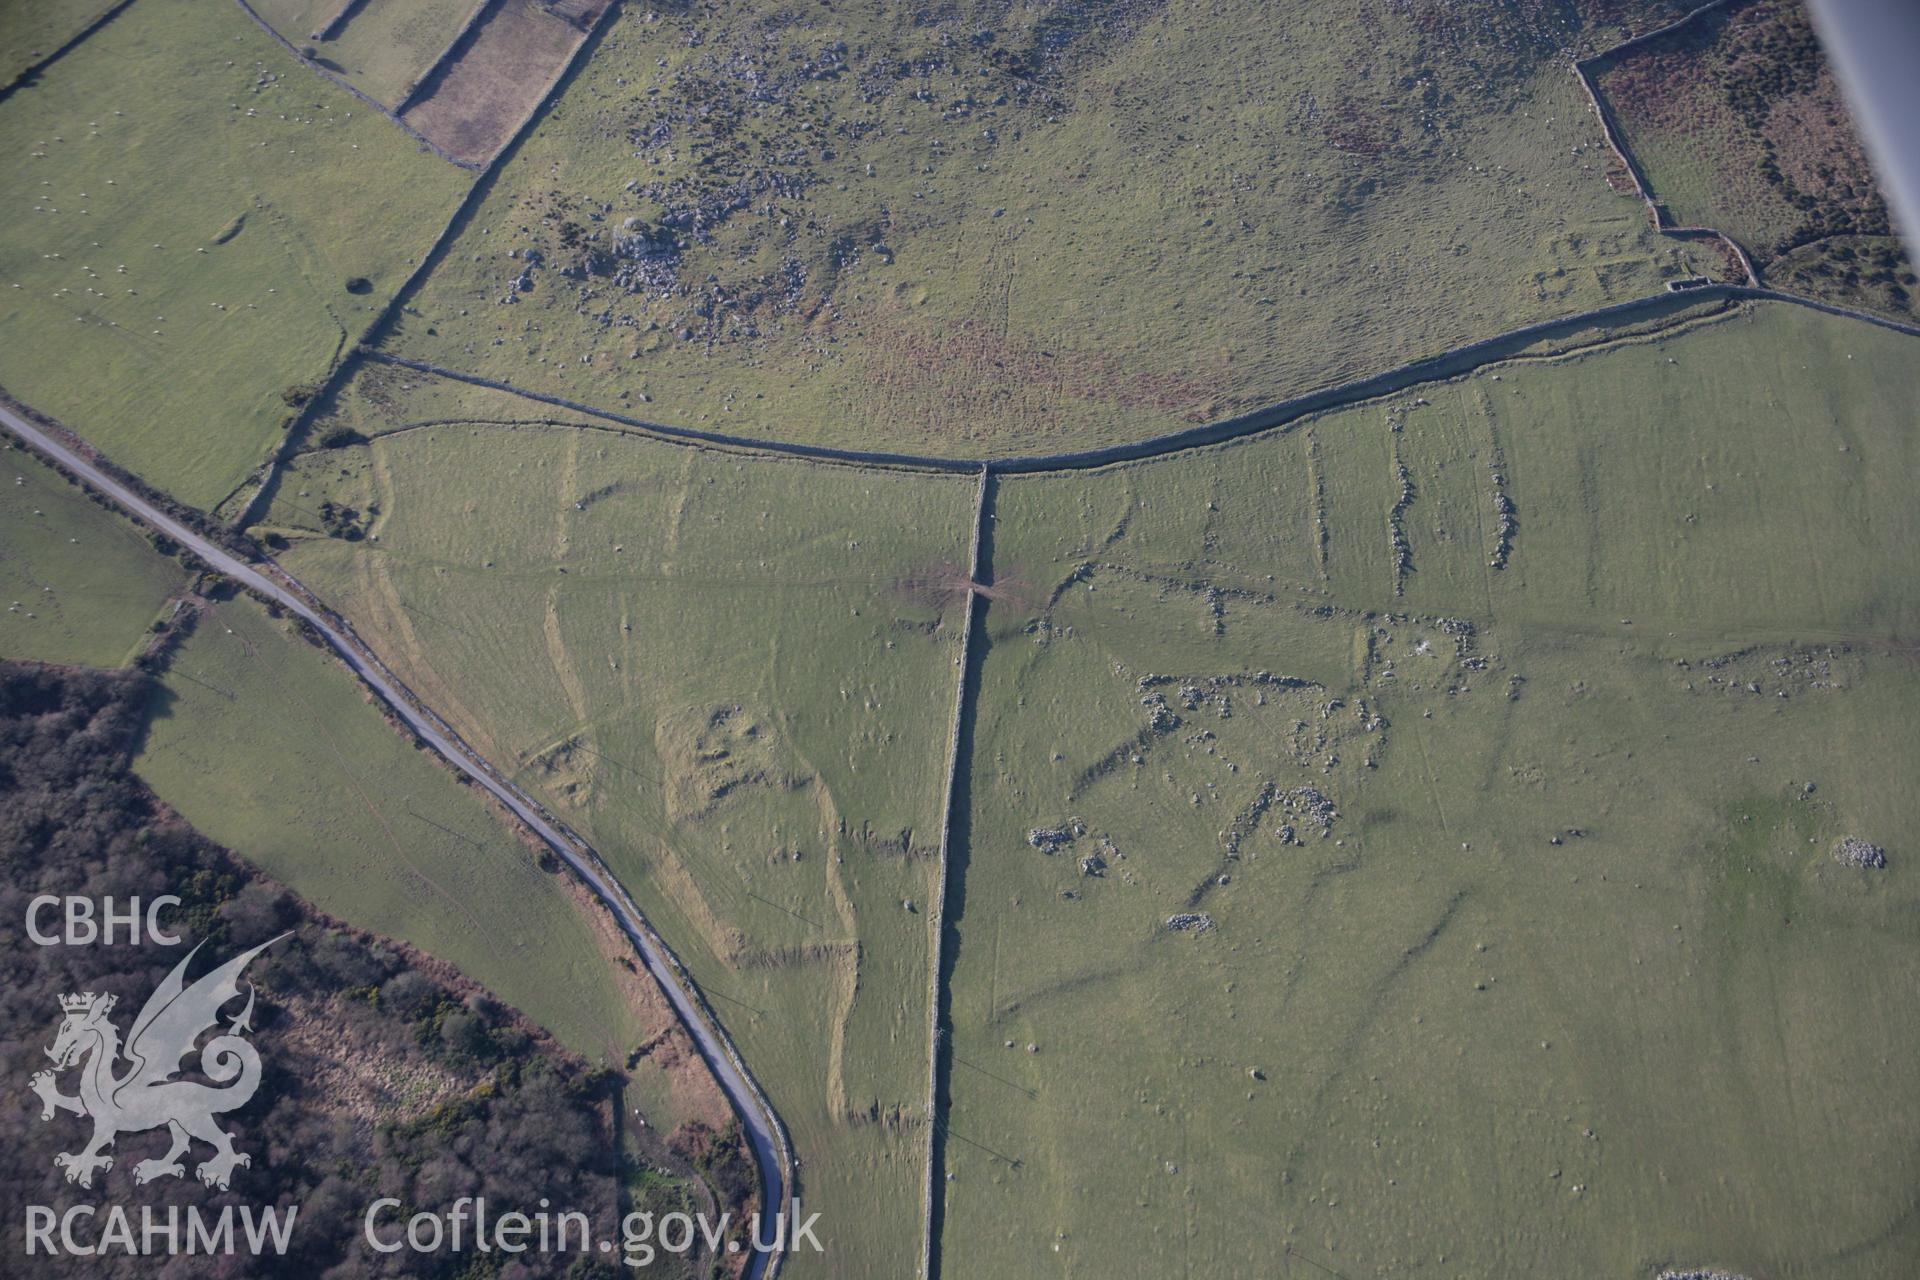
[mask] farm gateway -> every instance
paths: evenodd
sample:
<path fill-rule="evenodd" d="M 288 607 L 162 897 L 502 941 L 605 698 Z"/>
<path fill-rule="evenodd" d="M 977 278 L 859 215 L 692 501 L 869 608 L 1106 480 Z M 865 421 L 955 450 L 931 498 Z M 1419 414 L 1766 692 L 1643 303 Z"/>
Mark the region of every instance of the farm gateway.
<path fill-rule="evenodd" d="M 139 1206 L 137 1228 L 133 1216 L 124 1206 L 101 1207 L 81 1204 L 59 1211 L 43 1205 L 26 1206 L 26 1255 L 107 1256 L 117 1254 L 148 1257 L 183 1255 L 219 1256 L 240 1253 L 285 1255 L 300 1206 L 281 1208 L 227 1205 L 215 1213 L 203 1213 L 197 1205 Z"/>

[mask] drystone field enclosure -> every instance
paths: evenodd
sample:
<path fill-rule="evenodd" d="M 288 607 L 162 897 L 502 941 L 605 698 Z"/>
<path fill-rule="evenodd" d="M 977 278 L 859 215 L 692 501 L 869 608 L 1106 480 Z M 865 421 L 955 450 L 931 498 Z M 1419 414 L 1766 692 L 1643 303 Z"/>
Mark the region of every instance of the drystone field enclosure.
<path fill-rule="evenodd" d="M 1769 279 L 1798 292 L 1911 317 L 1915 276 L 1891 229 L 1886 205 L 1803 4 L 1796 0 L 1746 0 L 1708 8 L 1666 35 L 1628 45 L 1589 64 L 1595 83 L 1624 132 L 1624 141 L 1672 223 L 1723 230 L 1742 244 Z"/>
<path fill-rule="evenodd" d="M 386 108 L 395 109 L 430 72 L 481 7 L 480 0 L 422 0 L 409 4 L 380 3 L 376 0 L 248 0 L 252 8 L 281 36 L 321 67 L 336 74 Z"/>
<path fill-rule="evenodd" d="M 516 152 L 385 345 L 400 354 L 664 421 L 755 437 L 960 456 L 1045 452 L 1156 435 L 1537 320 L 1653 292 L 1685 269 L 1605 183 L 1602 134 L 1558 51 L 1568 40 L 1610 39 L 1539 7 L 1454 14 L 1349 4 L 1282 10 L 1256 3 L 959 4 L 930 13 L 861 0 L 824 9 L 730 3 L 623 10 Z"/>
<path fill-rule="evenodd" d="M 499 0 L 482 11 L 470 34 L 450 50 L 448 60 L 421 80 L 403 119 L 465 163 L 478 165 L 491 160 L 537 107 L 609 6 L 609 0 L 561 0 L 556 4 L 535 0 Z"/>
<path fill-rule="evenodd" d="M 15 450 L 5 504 L 0 573 L 21 607 L 4 615 L 4 654 L 62 667 L 135 665 L 157 674 L 133 765 L 163 806 L 164 825 L 188 821 L 327 913 L 409 944 L 486 988 L 483 998 L 505 1000 L 592 1064 L 624 1072 L 632 1203 L 713 1209 L 715 1184 L 673 1144 L 694 1134 L 707 1144 L 734 1124 L 726 1104 L 653 983 L 634 967 L 616 927 L 549 855 L 501 820 L 499 812 L 399 733 L 309 634 L 197 570 L 192 555 L 158 537 L 144 538 L 116 511 Z M 335 1050 L 312 1085 L 365 1124 L 367 1107 L 425 1113 L 442 1081 Z M 9 827 L 9 866 L 13 834 L 70 848 L 71 834 Z M 198 881 L 167 886 L 196 900 L 222 891 Z M 341 994 L 376 1006 L 395 989 Z"/>
<path fill-rule="evenodd" d="M 915 1265 L 925 1147 L 932 902 L 973 485 L 964 479 L 730 456 L 631 438 L 603 427 L 502 422 L 524 404 L 401 371 L 348 394 L 372 443 L 313 450 L 287 471 L 259 532 L 287 541 L 281 562 L 344 612 L 409 685 L 442 711 L 476 747 L 593 842 L 711 998 L 806 1157 L 802 1199 L 832 1227 L 832 1254 L 815 1274 L 895 1276 Z M 384 433 L 368 419 L 378 400 L 390 422 L 421 424 Z"/>
<path fill-rule="evenodd" d="M 1772 307 L 1751 316 L 1564 362 L 1513 364 L 1213 452 L 1073 477 L 1008 478 L 1000 484 L 971 773 L 964 901 L 953 904 L 951 1128 L 974 1141 L 947 1144 L 942 1275 L 1127 1273 L 1144 1256 L 1210 1276 L 1268 1276 L 1283 1249 L 1341 1275 L 1651 1274 L 1706 1260 L 1737 1274 L 1893 1275 L 1914 1257 L 1914 1011 L 1902 994 L 1920 974 L 1912 888 L 1832 850 L 1914 830 L 1916 523 L 1893 489 L 1916 461 L 1911 339 Z M 1849 359 L 1899 374 L 1883 395 L 1822 374 Z"/>
<path fill-rule="evenodd" d="M 144 715 L 132 766 L 162 807 L 336 917 L 431 953 L 603 1071 L 621 1207 L 665 1214 L 799 1197 L 826 1248 L 782 1258 L 776 1280 L 1088 1276 L 1619 1276 L 1645 1280 L 1865 1279 L 1920 1270 L 1915 771 L 1920 768 L 1920 348 L 1912 274 L 1803 8 L 1787 0 L 1426 2 L 547 0 L 19 0 L 0 16 L 0 400 L 19 445 L 0 474 L 0 660 L 141 669 Z M 766 1280 L 745 1261 L 706 1258 L 680 1272 Z M 366 1073 L 324 1087 L 416 1090 Z M 385 978 L 337 997 L 379 1005 Z"/>
<path fill-rule="evenodd" d="M 450 216 L 467 175 L 429 154 L 355 99 L 297 66 L 232 3 L 139 0 L 0 104 L 0 147 L 13 180 L 0 186 L 0 386 L 85 436 L 118 463 L 191 505 L 212 508 L 265 458 L 301 399 L 364 330 Z"/>
<path fill-rule="evenodd" d="M 1888 1226 L 1906 1181 L 1905 1022 L 1874 1018 L 1920 965 L 1898 883 L 1831 853 L 1852 838 L 1879 850 L 1914 821 L 1897 779 L 1912 765 L 1915 516 L 1899 496 L 1913 460 L 1912 338 L 1782 304 L 1755 304 L 1582 348 L 1524 357 L 1222 448 L 1101 471 L 998 480 L 989 524 L 992 573 L 947 907 L 950 1038 L 940 1124 L 941 1274 L 1047 1273 L 1055 1244 L 1077 1270 L 1178 1253 L 1214 1274 L 1265 1274 L 1271 1236 L 1329 1262 L 1445 1275 L 1439 1256 L 1496 1271 L 1708 1257 L 1776 1267 L 1862 1240 L 1857 1274 L 1873 1274 L 1913 1244 Z M 336 443 L 298 458 L 258 531 L 493 757 L 594 836 L 730 1019 L 810 1161 L 802 1187 L 827 1206 L 875 1196 L 892 1207 L 837 1235 L 832 1274 L 881 1274 L 908 1250 L 911 1174 L 927 1132 L 918 1109 L 940 736 L 951 697 L 970 481 L 740 457 L 631 438 L 633 429 L 395 366 L 370 366 L 318 421 Z M 1785 1111 L 1787 1081 L 1841 1074 L 1870 1061 L 1876 1077 L 1757 1135 L 1743 1124 L 1751 1106 Z M 1811 1222 L 1795 1197 L 1810 1168 L 1832 1189 Z"/>

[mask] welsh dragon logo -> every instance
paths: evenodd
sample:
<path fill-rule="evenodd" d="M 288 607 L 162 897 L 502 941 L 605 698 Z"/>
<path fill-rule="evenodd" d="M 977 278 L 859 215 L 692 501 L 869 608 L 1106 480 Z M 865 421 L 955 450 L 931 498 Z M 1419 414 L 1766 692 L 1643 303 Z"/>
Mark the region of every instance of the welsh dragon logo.
<path fill-rule="evenodd" d="M 59 997 L 65 1016 L 52 1047 L 45 1051 L 56 1065 L 33 1076 L 30 1086 L 42 1101 L 45 1122 L 61 1110 L 92 1119 L 94 1133 L 81 1151 L 53 1157 L 69 1181 L 90 1188 L 95 1171 L 112 1169 L 113 1157 L 104 1153 L 120 1135 L 167 1126 L 172 1144 L 163 1157 L 139 1161 L 134 1168 L 135 1184 L 185 1173 L 181 1158 L 196 1138 L 215 1147 L 214 1155 L 195 1169 L 201 1183 L 227 1190 L 235 1166 L 250 1166 L 250 1157 L 233 1149 L 233 1135 L 223 1130 L 214 1117 L 246 1105 L 258 1088 L 261 1071 L 259 1053 L 246 1039 L 255 1002 L 250 983 L 245 1009 L 200 1050 L 200 1069 L 215 1085 L 173 1079 L 203 1032 L 218 1025 L 221 1008 L 240 994 L 238 978 L 250 961 L 279 937 L 239 955 L 187 986 L 183 978 L 198 945 L 169 973 L 142 1007 L 123 1046 L 118 1028 L 109 1019 L 117 997 L 89 992 Z M 79 1095 L 70 1097 L 57 1091 L 56 1073 L 79 1067 Z"/>

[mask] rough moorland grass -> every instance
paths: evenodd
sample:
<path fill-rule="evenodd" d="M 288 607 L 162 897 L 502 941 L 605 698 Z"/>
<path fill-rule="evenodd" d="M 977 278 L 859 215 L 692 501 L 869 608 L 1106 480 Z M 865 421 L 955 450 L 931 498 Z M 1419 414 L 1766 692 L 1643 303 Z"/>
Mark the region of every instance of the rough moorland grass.
<path fill-rule="evenodd" d="M 1920 687 L 1911 644 L 1920 532 L 1903 486 L 1915 463 L 1914 340 L 1784 307 L 1567 362 L 1511 365 L 1227 449 L 1092 475 L 1008 480 L 1001 486 L 994 557 L 1010 596 L 992 605 L 971 779 L 971 850 L 952 978 L 953 1099 L 943 1275 L 1171 1273 L 1268 1277 L 1285 1251 L 1341 1275 L 1651 1275 L 1666 1266 L 1716 1266 L 1734 1274 L 1904 1275 L 1920 1256 L 1910 1205 L 1920 1172 L 1915 933 Z M 1845 834 L 1887 846 L 1884 872 L 1841 867 L 1827 852 Z M 1506 570 L 1489 568 L 1499 485 L 1519 519 Z M 1399 517 L 1414 569 L 1397 595 L 1392 514 L 1402 495 L 1400 465 L 1414 488 Z M 1077 819 L 1085 833 L 1049 856 L 1027 834 Z M 1325 835 L 1305 787 L 1338 810 Z M 1178 913 L 1205 914 L 1210 930 L 1169 930 Z"/>
<path fill-rule="evenodd" d="M 1742 242 L 1771 284 L 1901 316 L 1913 315 L 1914 271 L 1891 232 L 1886 205 L 1802 0 L 1752 0 L 1705 13 L 1677 32 L 1596 63 L 1590 68 L 1655 196 L 1680 224 L 1713 226 Z"/>
<path fill-rule="evenodd" d="M 821 1212 L 828 1256 L 793 1258 L 794 1275 L 900 1277 L 916 1265 L 923 1163 L 930 899 L 957 648 L 955 566 L 964 562 L 973 486 L 965 479 L 744 459 L 570 428 L 438 425 L 306 455 L 290 467 L 262 530 L 297 539 L 281 560 L 346 616 L 409 685 L 596 846 L 705 991 L 791 1132 L 808 1210 Z M 467 411 L 483 419 L 525 412 L 511 397 L 460 393 Z M 400 422 L 452 407 L 428 388 L 429 413 L 389 384 L 389 410 Z M 359 542 L 314 536 L 327 509 Z"/>
<path fill-rule="evenodd" d="M 1800 0 L 1750 0 L 1714 10 L 1664 38 L 1598 61 L 1591 69 L 1655 192 L 1678 222 L 1722 228 L 1764 261 L 1795 243 L 1838 232 L 1886 229 L 1886 211 L 1836 83 Z M 1874 229 L 1848 225 L 1864 218 L 1878 224 Z M 1801 194 L 1816 199 L 1806 209 L 1798 207 Z"/>
<path fill-rule="evenodd" d="M 91 502 L 59 474 L 22 449 L 0 452 L 0 657 L 108 667 L 123 665 L 138 649 L 167 597 L 183 587 L 187 576 L 178 563 L 159 555 L 132 526 Z"/>
<path fill-rule="evenodd" d="M 481 799 L 389 725 L 337 661 L 244 597 L 211 610 L 172 661 L 135 769 L 159 796 L 202 832 L 253 862 L 322 909 L 358 925 L 411 943 L 455 965 L 590 1059 L 620 1067 L 647 1030 L 557 871 L 542 871 L 532 850 L 511 836 Z"/>
<path fill-rule="evenodd" d="M 1767 282 L 1773 287 L 1841 306 L 1869 309 L 1912 323 L 1916 314 L 1914 292 L 1920 281 L 1899 239 L 1892 236 L 1835 236 L 1798 247 L 1767 265 Z"/>
<path fill-rule="evenodd" d="M 360 104 L 292 61 L 232 4 L 141 0 L 0 107 L 0 150 L 14 179 L 0 190 L 0 381 L 16 396 L 61 419 L 119 463 L 192 505 L 211 507 L 264 457 L 290 410 L 282 391 L 323 378 L 349 335 L 357 335 L 440 231 L 468 176 L 432 156 Z M 355 277 L 367 282 L 362 294 L 345 287 Z"/>
<path fill-rule="evenodd" d="M 1595 33 L 1545 13 L 1228 3 L 950 5 L 933 14 L 862 0 L 821 10 L 730 1 L 679 17 L 630 7 L 528 138 L 390 342 L 393 350 L 583 400 L 743 434 L 939 453 L 1031 453 L 1146 436 L 1384 367 L 1523 323 L 1659 290 L 1672 250 L 1651 241 L 1637 207 L 1608 189 L 1599 131 L 1558 51 Z"/>
<path fill-rule="evenodd" d="M 280 34 L 297 47 L 311 49 L 316 59 L 375 100 L 392 108 L 447 46 L 481 0 L 367 0 L 331 40 L 314 41 L 311 35 L 341 7 L 342 0 L 261 0 L 253 6 Z"/>

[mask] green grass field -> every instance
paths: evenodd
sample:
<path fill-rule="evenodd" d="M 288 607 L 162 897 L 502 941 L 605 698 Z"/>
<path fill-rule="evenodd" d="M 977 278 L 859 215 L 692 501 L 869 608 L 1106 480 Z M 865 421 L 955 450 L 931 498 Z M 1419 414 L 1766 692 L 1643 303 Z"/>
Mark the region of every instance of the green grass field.
<path fill-rule="evenodd" d="M 1756 303 L 1562 338 L 1498 365 L 1230 444 L 1122 467 L 995 480 L 987 609 L 950 916 L 940 1273 L 945 1276 L 1632 1276 L 1679 1268 L 1839 1280 L 1920 1272 L 1920 916 L 1920 506 L 1920 340 L 1790 305 Z M 384 349 L 634 416 L 750 438 L 981 457 L 1082 448 L 1161 435 L 1530 323 L 1656 292 L 1712 255 L 1652 234 L 1638 200 L 1610 189 L 1603 136 L 1566 61 L 1673 16 L 1684 4 L 1278 5 L 1251 0 L 836 1 L 622 6 L 388 333 Z M 686 965 L 787 1127 L 827 1255 L 790 1258 L 788 1280 L 898 1280 L 919 1264 L 931 926 L 975 481 L 670 445 L 608 420 L 366 359 L 313 419 L 252 533 L 485 758 L 586 838 Z M 472 180 L 282 50 L 229 0 L 140 0 L 0 107 L 0 385 L 182 502 L 221 511 L 424 255 Z M 137 770 L 182 817 L 329 913 L 447 960 L 593 1060 L 621 1066 L 666 1016 L 620 939 L 484 800 L 392 726 L 338 661 L 248 598 L 208 604 L 166 671 Z M 1757 0 L 1786 35 L 1757 47 L 1673 49 L 1599 75 L 1659 198 L 1756 248 L 1770 284 L 1902 313 L 1914 276 L 1870 217 L 1876 196 L 1796 7 Z M 0 482 L 0 655 L 102 665 L 127 662 L 186 573 L 25 453 Z M 368 0 L 333 41 L 310 40 L 341 0 L 258 0 L 274 27 L 379 101 L 397 101 L 476 0 Z M 655 1128 L 726 1123 L 710 1079 L 673 1043 L 632 1066 L 629 1094 Z M 27 0 L 0 17 L 0 44 L 18 64 L 99 10 Z M 1838 861 L 1846 837 L 1885 847 L 1884 869 Z M 635 1203 L 680 1204 L 685 1188 L 636 1177 Z"/>
<path fill-rule="evenodd" d="M 456 966 L 590 1060 L 619 1066 L 648 1032 L 567 888 L 563 870 L 541 870 L 535 852 L 512 836 L 482 798 L 387 723 L 343 666 L 243 597 L 211 609 L 172 661 L 135 769 L 157 794 L 203 834 L 225 845 L 328 913 L 411 944 Z"/>
<path fill-rule="evenodd" d="M 728 0 L 689 18 L 629 8 L 509 162 L 485 205 L 432 276 L 389 346 L 404 354 L 672 422 L 765 437 L 946 454 L 1031 453 L 1149 436 L 1366 373 L 1522 324 L 1656 291 L 1673 267 L 1635 204 L 1607 188 L 1600 133 L 1558 51 L 1614 35 L 1536 10 L 1450 13 L 1183 0 L 1167 4 L 950 5 L 931 15 L 865 0 L 813 12 Z"/>
<path fill-rule="evenodd" d="M 927 1058 L 928 917 L 958 640 L 954 632 L 973 492 L 970 480 L 738 458 L 585 429 L 475 425 L 421 426 L 354 447 L 309 452 L 290 467 L 261 531 L 293 540 L 281 561 L 340 610 L 406 682 L 493 760 L 587 836 L 691 970 L 787 1125 L 802 1162 L 802 1200 L 823 1215 L 827 1258 L 795 1257 L 792 1274 L 891 1277 L 909 1273 L 917 1260 Z M 497 393 L 444 392 L 428 379 L 426 419 L 460 404 L 478 420 L 510 418 L 527 406 Z M 357 542 L 318 536 L 326 503 L 365 536 Z M 393 420 L 408 421 L 419 406 L 389 384 Z"/>
<path fill-rule="evenodd" d="M 1920 1259 L 1911 1202 L 1920 1162 L 1915 859 L 1920 531 L 1903 488 L 1917 461 L 1913 339 L 1769 305 L 1746 316 L 1565 361 L 1513 363 L 1238 445 L 1095 474 L 1002 481 L 994 522 L 996 586 L 972 758 L 970 855 L 954 950 L 952 1104 L 943 1275 L 1653 1275 L 1666 1266 L 1715 1266 L 1740 1275 L 1906 1275 Z M 1828 850 L 1846 835 L 1886 846 L 1887 870 L 1841 866 Z M 1491 569 L 1501 493 L 1516 515 L 1505 569 Z M 1046 853 L 1028 838 L 1035 828 L 1080 833 Z"/>
<path fill-rule="evenodd" d="M 350 336 L 357 336 L 435 238 L 468 182 L 468 175 L 428 154 L 382 119 L 289 58 L 232 4 L 141 0 L 0 106 L 0 148 L 16 177 L 0 194 L 0 377 L 8 392 L 65 422 L 118 463 L 189 504 L 211 508 L 263 459 L 292 410 L 282 392 L 323 378 Z M 363 294 L 346 289 L 356 277 L 367 281 Z"/>
<path fill-rule="evenodd" d="M 367 0 L 332 40 L 314 41 L 311 35 L 339 9 L 344 0 L 262 0 L 253 6 L 281 35 L 298 48 L 311 49 L 316 59 L 372 98 L 392 108 L 416 79 L 426 72 L 474 10 L 479 0 Z"/>
<path fill-rule="evenodd" d="M 11 0 L 4 6 L 0 6 L 0 85 L 9 84 L 27 68 L 47 57 L 113 6 L 116 0 Z"/>
<path fill-rule="evenodd" d="M 255 11 L 281 36 L 297 47 L 312 44 L 312 34 L 345 5 L 349 0 L 249 0 Z M 382 7 L 377 0 L 369 0 L 361 6 L 363 10 Z"/>
<path fill-rule="evenodd" d="M 107 667 L 122 666 L 138 652 L 167 599 L 186 585 L 186 574 L 177 562 L 158 555 L 133 526 L 93 503 L 34 455 L 18 448 L 5 451 L 0 466 L 0 657 Z"/>

